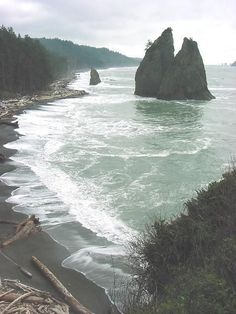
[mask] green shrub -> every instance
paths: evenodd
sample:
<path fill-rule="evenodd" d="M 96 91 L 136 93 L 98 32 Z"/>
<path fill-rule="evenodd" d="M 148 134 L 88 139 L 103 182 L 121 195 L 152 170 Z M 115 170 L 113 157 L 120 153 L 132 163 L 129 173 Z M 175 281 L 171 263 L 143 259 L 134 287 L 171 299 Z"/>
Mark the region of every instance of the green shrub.
<path fill-rule="evenodd" d="M 191 313 L 212 313 L 216 314 L 234 313 L 236 292 L 236 172 L 235 167 L 223 175 L 222 181 L 210 183 L 206 190 L 202 190 L 197 193 L 197 197 L 192 199 L 186 203 L 186 213 L 172 221 L 156 220 L 152 225 L 147 227 L 145 232 L 132 244 L 130 257 L 134 273 L 134 280 L 137 284 L 140 303 L 138 307 L 144 311 L 140 313 L 152 313 L 153 309 L 157 309 L 156 313 L 166 314 Z M 144 299 L 149 301 L 142 302 L 142 291 L 145 291 Z M 136 311 L 132 312 L 132 305 L 127 313 L 139 313 Z"/>
<path fill-rule="evenodd" d="M 178 278 L 174 283 L 174 284 L 167 288 L 166 295 L 167 300 L 162 302 L 159 307 L 158 313 L 163 314 L 181 313 L 182 314 L 211 314 L 231 314 L 235 313 L 236 305 L 236 300 L 234 291 L 229 287 L 224 279 L 220 278 L 209 269 L 208 269 L 193 273 L 190 272 Z"/>

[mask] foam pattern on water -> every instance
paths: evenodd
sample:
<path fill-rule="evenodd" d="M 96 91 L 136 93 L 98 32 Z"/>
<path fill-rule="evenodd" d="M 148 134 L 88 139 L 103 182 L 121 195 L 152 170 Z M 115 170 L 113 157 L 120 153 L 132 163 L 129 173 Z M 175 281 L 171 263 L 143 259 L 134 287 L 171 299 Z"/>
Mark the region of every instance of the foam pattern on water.
<path fill-rule="evenodd" d="M 121 265 L 127 242 L 139 233 L 147 222 L 153 221 L 154 217 L 172 217 L 183 211 L 183 203 L 213 179 L 219 179 L 225 164 L 236 151 L 235 143 L 236 125 L 236 108 L 235 71 L 229 68 L 212 67 L 207 70 L 209 85 L 216 99 L 209 102 L 201 101 L 165 101 L 133 95 L 135 68 L 108 69 L 99 71 L 102 83 L 96 86 L 89 86 L 89 72 L 80 73 L 69 87 L 84 89 L 91 94 L 83 98 L 62 100 L 40 106 L 35 110 L 28 110 L 18 118 L 20 139 L 5 146 L 19 150 L 11 159 L 20 164 L 17 169 L 2 176 L 2 180 L 13 186 L 18 186 L 8 201 L 16 204 L 15 210 L 37 214 L 47 230 L 69 248 L 73 254 L 63 262 L 65 266 L 80 270 L 93 280 L 106 288 L 110 286 L 113 269 L 121 276 L 126 272 Z M 73 230 L 70 225 L 76 222 Z M 111 262 L 111 254 L 115 258 Z"/>

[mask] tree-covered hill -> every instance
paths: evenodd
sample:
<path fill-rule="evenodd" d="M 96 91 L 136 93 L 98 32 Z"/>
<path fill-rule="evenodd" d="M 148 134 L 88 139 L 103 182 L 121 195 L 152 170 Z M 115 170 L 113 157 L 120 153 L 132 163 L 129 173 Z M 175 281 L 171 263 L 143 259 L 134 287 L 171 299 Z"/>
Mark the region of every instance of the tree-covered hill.
<path fill-rule="evenodd" d="M 232 66 L 236 66 L 236 61 L 235 61 L 230 65 Z"/>
<path fill-rule="evenodd" d="M 65 76 L 78 70 L 94 67 L 99 68 L 121 66 L 132 66 L 138 64 L 139 59 L 131 58 L 125 56 L 117 52 L 111 51 L 105 48 L 97 48 L 77 45 L 70 41 L 66 41 L 58 39 L 32 39 L 27 35 L 23 37 L 16 35 L 12 28 L 7 28 L 3 26 L 0 29 L 0 98 L 6 98 L 13 97 L 17 95 L 23 95 L 32 94 L 36 92 L 47 88 L 49 83 L 56 79 Z"/>
<path fill-rule="evenodd" d="M 106 48 L 98 48 L 87 46 L 75 44 L 73 42 L 59 39 L 51 39 L 41 38 L 39 40 L 42 45 L 51 52 L 56 54 L 67 59 L 69 67 L 69 70 L 80 69 L 87 69 L 93 67 L 99 68 L 110 67 L 129 66 L 133 66 L 138 65 L 141 59 L 135 58 L 131 58 L 121 54 L 117 52 L 112 51 Z"/>
<path fill-rule="evenodd" d="M 42 46 L 38 40 L 33 39 L 26 35 L 25 37 L 18 36 L 14 33 L 13 29 L 2 26 L 0 29 L 0 98 L 5 98 L 14 96 L 18 94 L 22 95 L 27 94 L 31 94 L 42 89 L 46 88 L 49 83 L 66 69 L 66 61 L 60 57 L 53 56 Z"/>

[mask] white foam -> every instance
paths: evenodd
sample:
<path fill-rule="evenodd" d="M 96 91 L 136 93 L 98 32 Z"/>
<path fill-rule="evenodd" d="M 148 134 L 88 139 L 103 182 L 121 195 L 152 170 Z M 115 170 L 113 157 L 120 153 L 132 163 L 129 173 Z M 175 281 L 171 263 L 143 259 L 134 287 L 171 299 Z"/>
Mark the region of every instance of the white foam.
<path fill-rule="evenodd" d="M 50 140 L 45 144 L 44 149 L 44 151 L 46 155 L 50 155 L 56 153 L 64 144 L 63 142 L 56 140 Z"/>
<path fill-rule="evenodd" d="M 182 142 L 172 146 L 167 143 L 153 148 L 154 140 L 150 141 L 151 145 L 142 147 L 144 141 L 154 138 L 158 140 L 158 135 L 169 131 L 173 126 L 171 122 L 167 125 L 162 125 L 153 117 L 154 121 L 150 121 L 145 116 L 140 119 L 136 112 L 136 107 L 132 105 L 132 101 L 141 102 L 145 100 L 130 94 L 120 94 L 118 90 L 109 94 L 108 85 L 112 88 L 113 84 L 120 87 L 125 86 L 124 80 L 119 81 L 119 76 L 115 77 L 115 81 L 109 81 L 106 69 L 100 73 L 105 77 L 105 82 L 98 87 L 89 87 L 89 72 L 81 73 L 79 79 L 73 82 L 70 86 L 74 88 L 81 88 L 86 87 L 92 91 L 92 96 L 55 102 L 53 106 L 48 105 L 42 106 L 40 110 L 29 111 L 19 117 L 20 132 L 25 135 L 15 142 L 9 143 L 8 147 L 20 150 L 13 158 L 27 166 L 38 176 L 38 181 L 43 183 L 62 202 L 66 205 L 69 217 L 73 217 L 85 227 L 93 231 L 98 235 L 118 244 L 126 243 L 136 232 L 119 218 L 119 211 L 112 203 L 111 197 L 115 194 L 105 192 L 101 179 L 105 176 L 105 172 L 111 175 L 111 169 L 95 167 L 100 161 L 105 162 L 102 157 L 119 158 L 124 160 L 137 159 L 164 158 L 174 154 L 179 155 L 193 155 L 207 148 L 211 143 L 206 139 L 197 139 L 194 143 Z M 22 197 L 14 195 L 16 202 L 26 202 L 27 193 L 21 189 Z M 93 168 L 101 172 L 87 177 L 83 177 L 83 173 Z M 133 145 L 134 139 L 141 140 L 141 145 Z M 147 98 L 145 102 L 156 102 L 158 100 Z M 63 149 L 65 145 L 72 146 L 72 149 Z M 70 171 L 70 161 L 72 165 L 73 171 Z M 78 163 L 78 169 L 73 169 Z M 96 175 L 101 177 L 96 181 Z M 131 160 L 130 164 L 136 161 Z"/>
<path fill-rule="evenodd" d="M 105 118 L 99 118 L 95 119 L 86 117 L 81 125 L 77 128 L 76 132 L 79 134 L 88 136 L 88 134 L 91 136 L 98 135 L 102 135 L 107 138 L 115 137 L 120 136 L 131 137 L 135 137 L 139 135 L 144 135 L 152 134 L 155 132 L 161 131 L 163 128 L 161 127 L 151 128 L 148 126 L 146 127 L 143 125 L 131 120 L 122 120 L 110 119 L 106 120 Z"/>
<path fill-rule="evenodd" d="M 79 270 L 81 272 L 88 278 L 94 281 L 101 286 L 105 288 L 109 287 L 114 289 L 114 279 L 118 277 L 123 279 L 130 275 L 124 271 L 120 268 L 116 267 L 116 263 L 120 258 L 124 258 L 126 254 L 123 248 L 120 248 L 116 246 L 100 247 L 102 246 L 86 246 L 88 247 L 79 250 L 73 253 L 73 254 L 63 261 L 63 266 Z"/>
<path fill-rule="evenodd" d="M 132 238 L 135 233 L 135 231 L 130 228 L 124 223 L 117 218 L 117 213 L 111 208 L 109 206 L 108 202 L 101 194 L 98 186 L 91 181 L 81 178 L 81 180 L 76 182 L 71 179 L 70 176 L 61 170 L 51 166 L 50 163 L 36 159 L 32 155 L 32 159 L 26 158 L 13 157 L 14 160 L 20 161 L 32 169 L 35 174 L 40 178 L 40 181 L 44 183 L 49 190 L 54 192 L 61 201 L 69 207 L 69 214 L 82 224 L 85 227 L 91 230 L 101 237 L 104 237 L 110 241 L 120 244 L 124 244 L 128 238 Z M 14 195 L 10 200 L 10 201 L 21 204 L 21 199 L 23 199 L 30 194 L 25 195 L 25 189 L 21 189 L 21 196 L 16 193 Z"/>
<path fill-rule="evenodd" d="M 68 213 L 68 209 L 66 205 L 64 205 L 52 191 L 48 190 L 45 186 L 33 172 L 27 167 L 18 165 L 18 167 L 13 171 L 5 174 L 1 176 L 1 180 L 10 186 L 18 186 L 20 187 L 13 191 L 11 197 L 9 197 L 7 201 L 10 203 L 16 204 L 13 209 L 16 211 L 22 212 L 26 214 L 34 214 L 38 216 L 42 225 L 49 225 L 51 226 L 62 223 L 70 222 L 75 220 L 74 216 Z"/>
<path fill-rule="evenodd" d="M 170 154 L 185 155 L 193 155 L 199 153 L 200 151 L 208 149 L 211 143 L 211 139 L 209 138 L 204 138 L 200 139 L 196 139 L 194 143 L 189 142 L 185 140 L 186 143 L 193 144 L 191 145 L 196 147 L 195 148 L 187 150 L 174 150 L 170 152 Z"/>
<path fill-rule="evenodd" d="M 210 89 L 214 91 L 214 90 L 217 91 L 236 91 L 236 88 L 232 87 L 210 87 Z"/>

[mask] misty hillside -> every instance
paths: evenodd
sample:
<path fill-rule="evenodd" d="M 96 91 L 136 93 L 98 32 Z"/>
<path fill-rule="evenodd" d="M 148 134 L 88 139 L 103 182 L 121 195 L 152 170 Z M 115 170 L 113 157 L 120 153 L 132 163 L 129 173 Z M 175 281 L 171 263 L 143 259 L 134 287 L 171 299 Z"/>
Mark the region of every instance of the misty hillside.
<path fill-rule="evenodd" d="M 140 59 L 136 58 L 131 58 L 121 54 L 117 52 L 112 51 L 106 48 L 98 48 L 87 46 L 74 44 L 73 42 L 59 39 L 51 39 L 41 38 L 39 40 L 43 46 L 51 52 L 67 59 L 68 65 L 68 70 L 80 69 L 84 69 L 92 67 L 101 68 L 109 67 L 130 66 L 134 66 L 139 64 Z"/>

